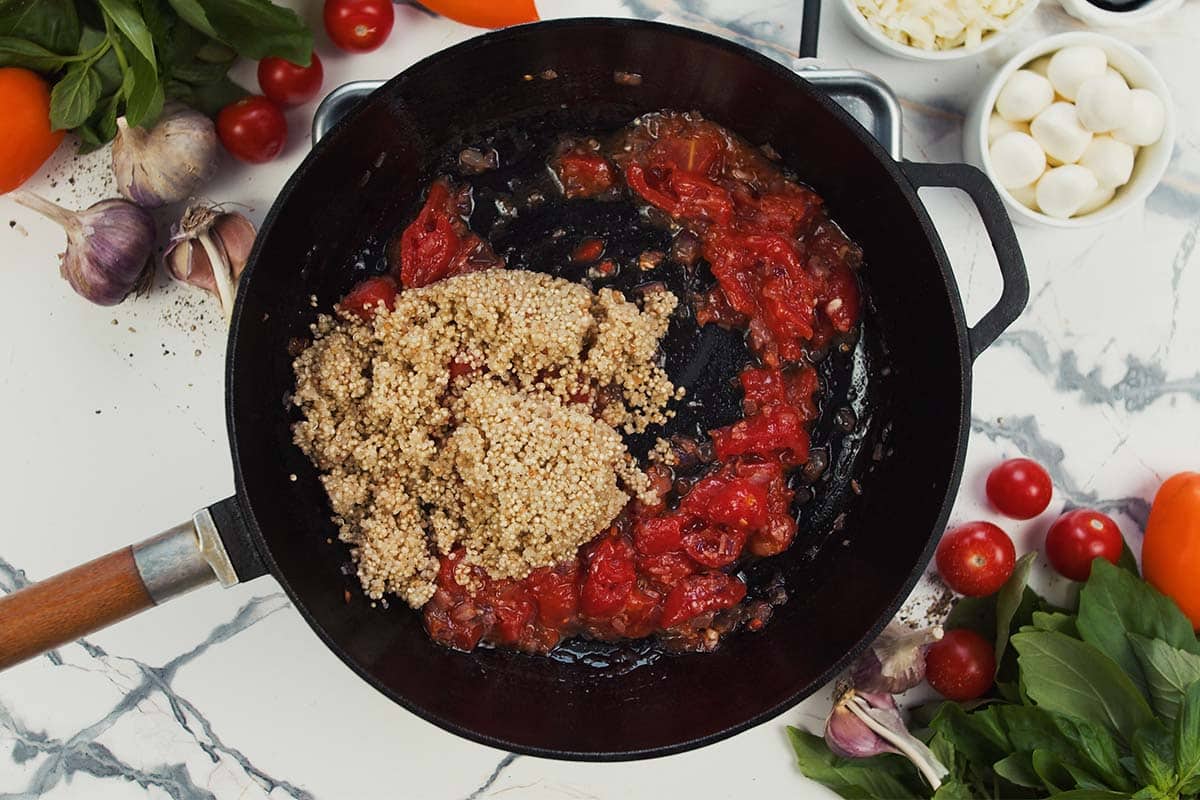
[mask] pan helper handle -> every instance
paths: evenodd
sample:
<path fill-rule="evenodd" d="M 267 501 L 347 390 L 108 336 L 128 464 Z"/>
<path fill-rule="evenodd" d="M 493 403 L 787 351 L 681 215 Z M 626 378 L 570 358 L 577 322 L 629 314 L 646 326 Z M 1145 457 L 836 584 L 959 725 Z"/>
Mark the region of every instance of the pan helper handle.
<path fill-rule="evenodd" d="M 116 551 L 0 598 L 0 670 L 65 644 L 198 587 L 218 581 L 228 588 L 239 579 L 218 535 L 209 509 L 202 509 L 191 520 L 144 541 Z"/>

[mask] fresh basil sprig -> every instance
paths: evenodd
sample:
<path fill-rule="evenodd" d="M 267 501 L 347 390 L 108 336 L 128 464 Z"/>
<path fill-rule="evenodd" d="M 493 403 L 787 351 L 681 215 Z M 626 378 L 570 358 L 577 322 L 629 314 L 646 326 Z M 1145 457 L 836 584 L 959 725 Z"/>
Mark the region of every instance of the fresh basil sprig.
<path fill-rule="evenodd" d="M 179 100 L 211 115 L 247 93 L 226 75 L 238 56 L 255 59 L 274 55 L 305 66 L 311 61 L 312 33 L 296 13 L 266 0 L 0 0 L 0 66 L 20 66 L 36 71 L 51 81 L 51 127 L 71 130 L 81 138 L 85 150 L 99 146 L 115 137 L 117 116 L 124 115 L 132 125 L 150 126 L 158 117 L 166 100 Z"/>
<path fill-rule="evenodd" d="M 1098 558 L 1074 608 L 1056 609 L 1025 585 L 1032 559 L 1022 561 L 1009 583 L 994 597 L 962 599 L 948 618 L 946 627 L 969 627 L 996 643 L 998 669 L 995 695 L 969 703 L 942 702 L 913 710 L 913 720 L 928 726 L 921 734 L 951 773 L 934 800 L 1036 798 L 1071 800 L 1171 800 L 1200 796 L 1200 641 L 1175 603 L 1138 577 L 1130 559 L 1116 567 Z M 792 742 L 801 771 L 845 797 L 886 800 L 903 787 L 906 796 L 931 797 L 908 761 L 888 757 L 854 760 L 833 758 L 821 738 L 792 730 Z M 877 783 L 864 776 L 874 767 L 888 776 Z"/>

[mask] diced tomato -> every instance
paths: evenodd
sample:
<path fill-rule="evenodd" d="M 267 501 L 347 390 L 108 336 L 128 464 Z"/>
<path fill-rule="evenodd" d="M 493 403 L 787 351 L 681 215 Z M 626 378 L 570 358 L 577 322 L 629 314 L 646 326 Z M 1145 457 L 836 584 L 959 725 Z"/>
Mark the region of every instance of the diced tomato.
<path fill-rule="evenodd" d="M 815 419 L 817 412 L 814 396 L 819 387 L 819 379 L 815 370 L 807 365 L 785 371 L 778 368 L 759 368 L 749 367 L 740 372 L 739 379 L 743 389 L 743 401 L 746 413 L 750 416 L 775 406 L 786 405 L 798 411 L 805 420 Z"/>
<path fill-rule="evenodd" d="M 537 604 L 538 610 L 538 619 L 542 625 L 551 628 L 561 628 L 574 618 L 579 606 L 579 595 L 578 560 L 573 560 L 553 568 L 540 568 L 531 573 L 527 580 Z"/>
<path fill-rule="evenodd" d="M 697 566 L 695 562 L 685 554 L 680 552 L 674 552 L 658 555 L 639 555 L 636 560 L 638 573 L 646 576 L 658 586 L 665 589 L 671 588 L 683 578 L 696 572 Z"/>
<path fill-rule="evenodd" d="M 717 457 L 724 460 L 735 456 L 751 454 L 780 461 L 786 466 L 794 466 L 804 463 L 807 458 L 809 446 L 809 436 L 804 427 L 804 421 L 796 411 L 788 407 L 777 407 L 727 426 L 710 431 Z"/>
<path fill-rule="evenodd" d="M 681 514 L 669 514 L 662 516 L 643 517 L 636 522 L 634 529 L 634 545 L 638 552 L 647 555 L 657 555 L 677 551 L 682 547 L 682 531 L 686 520 Z"/>
<path fill-rule="evenodd" d="M 608 535 L 592 547 L 587 556 L 587 571 L 581 594 L 581 610 L 587 616 L 600 618 L 612 616 L 619 612 L 629 597 L 636 577 L 633 556 L 633 548 L 625 538 L 614 533 Z"/>
<path fill-rule="evenodd" d="M 511 580 L 497 581 L 491 588 L 489 599 L 495 616 L 495 623 L 493 631 L 501 643 L 515 643 L 525 632 L 526 628 L 532 621 L 537 610 L 532 596 L 524 584 Z"/>
<path fill-rule="evenodd" d="M 683 135 L 669 136 L 660 139 L 651 156 L 654 162 L 672 169 L 690 172 L 711 177 L 721 167 L 720 158 L 723 154 L 725 145 L 720 135 L 711 130 L 694 129 Z"/>
<path fill-rule="evenodd" d="M 728 528 L 704 524 L 700 524 L 686 532 L 683 537 L 684 551 L 695 561 L 704 567 L 719 568 L 732 564 L 740 556 L 747 537 L 747 530 L 743 528 Z"/>
<path fill-rule="evenodd" d="M 733 193 L 740 225 L 768 232 L 779 232 L 796 237 L 821 203 L 819 196 L 805 188 L 793 183 L 786 183 L 778 191 L 758 195 L 747 188 Z"/>
<path fill-rule="evenodd" d="M 571 253 L 571 260 L 576 263 L 590 263 L 596 261 L 603 255 L 605 247 L 604 241 L 598 238 L 590 237 L 582 240 Z"/>
<path fill-rule="evenodd" d="M 611 627 L 622 636 L 629 638 L 640 638 L 648 635 L 657 628 L 660 598 L 657 593 L 652 593 L 635 586 L 631 590 L 621 610 L 610 622 Z"/>
<path fill-rule="evenodd" d="M 570 199 L 595 197 L 611 189 L 614 183 L 614 171 L 607 159 L 597 153 L 572 151 L 564 154 L 553 160 L 551 164 L 566 197 Z"/>
<path fill-rule="evenodd" d="M 456 598 L 451 592 L 440 587 L 429 602 L 424 606 L 423 615 L 425 626 L 431 638 L 447 646 L 464 651 L 471 651 L 490 630 L 490 619 L 482 609 L 474 605 L 470 599 Z"/>
<path fill-rule="evenodd" d="M 684 578 L 669 593 L 663 605 L 663 611 L 660 623 L 665 629 L 678 625 L 706 612 L 732 607 L 738 603 L 746 596 L 746 586 L 739 580 L 719 572 L 713 572 Z"/>
<path fill-rule="evenodd" d="M 831 273 L 825 282 L 825 290 L 818 302 L 819 309 L 837 331 L 844 333 L 849 331 L 858 320 L 860 313 L 860 293 L 857 279 L 853 272 L 843 264 L 839 264 Z"/>
<path fill-rule="evenodd" d="M 733 203 L 728 191 L 712 181 L 698 174 L 654 166 L 646 168 L 632 162 L 626 169 L 626 178 L 630 188 L 647 202 L 676 218 L 712 222 L 722 226 L 728 224 L 733 214 Z"/>
<path fill-rule="evenodd" d="M 786 509 L 781 513 L 773 513 L 764 526 L 750 534 L 747 545 L 751 553 L 758 557 L 765 557 L 778 554 L 786 550 L 791 544 L 797 532 L 797 525 L 795 520 L 789 515 Z"/>
<path fill-rule="evenodd" d="M 431 185 L 426 202 L 416 218 L 404 231 L 401 237 L 401 258 L 400 279 L 405 288 L 418 288 L 440 280 L 447 275 L 451 261 L 458 251 L 461 240 L 452 223 L 453 201 L 446 181 L 438 180 Z"/>
<path fill-rule="evenodd" d="M 370 321 L 378 311 L 380 305 L 389 310 L 394 309 L 397 292 L 397 286 L 394 279 L 389 276 L 382 276 L 369 278 L 357 284 L 340 302 L 340 307 L 366 321 Z"/>
<path fill-rule="evenodd" d="M 710 502 L 707 509 L 707 518 L 730 528 L 742 530 L 754 530 L 765 524 L 768 512 L 767 503 L 767 487 L 740 480 L 723 485 Z"/>

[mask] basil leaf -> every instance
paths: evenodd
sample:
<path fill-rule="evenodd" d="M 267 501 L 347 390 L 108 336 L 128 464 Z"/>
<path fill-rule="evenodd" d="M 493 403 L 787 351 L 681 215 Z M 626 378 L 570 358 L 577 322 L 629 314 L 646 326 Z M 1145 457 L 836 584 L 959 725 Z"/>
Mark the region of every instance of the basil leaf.
<path fill-rule="evenodd" d="M 206 84 L 220 81 L 227 73 L 230 67 L 229 63 L 208 63 L 198 60 L 193 60 L 188 63 L 173 66 L 170 73 L 171 78 L 193 84 Z"/>
<path fill-rule="evenodd" d="M 1134 732 L 1131 740 L 1132 750 L 1136 761 L 1139 778 L 1146 784 L 1166 793 L 1171 791 L 1176 784 L 1175 768 L 1176 760 L 1175 747 L 1171 734 L 1161 724 L 1153 723 Z"/>
<path fill-rule="evenodd" d="M 1089 579 L 1081 590 L 1077 626 L 1081 637 L 1121 666 L 1142 693 L 1146 694 L 1146 681 L 1127 634 L 1134 633 L 1154 639 L 1162 639 L 1169 645 L 1200 655 L 1200 647 L 1189 620 L 1171 600 L 1134 575 L 1098 558 L 1093 564 Z"/>
<path fill-rule="evenodd" d="M 168 0 L 171 7 L 189 26 L 196 29 L 213 38 L 219 38 L 215 30 L 209 22 L 204 10 L 197 0 Z"/>
<path fill-rule="evenodd" d="M 968 629 L 980 634 L 984 639 L 994 641 L 996 637 L 996 594 L 985 597 L 961 597 L 955 604 L 946 618 L 944 625 L 945 629 Z"/>
<path fill-rule="evenodd" d="M 72 61 L 74 57 L 59 55 L 33 42 L 11 36 L 0 36 L 0 66 L 17 66 L 40 72 L 56 72 Z"/>
<path fill-rule="evenodd" d="M 1089 789 L 1078 789 L 1070 791 L 1061 792 L 1054 795 L 1055 800 L 1128 800 L 1129 796 L 1127 793 Z"/>
<path fill-rule="evenodd" d="M 1179 710 L 1175 731 L 1176 771 L 1182 794 L 1194 794 L 1200 791 L 1200 680 L 1188 686 Z"/>
<path fill-rule="evenodd" d="M 994 706 L 985 707 L 968 714 L 959 704 L 947 702 L 941 705 L 935 717 L 930 723 L 930 729 L 942 736 L 970 761 L 979 764 L 990 764 L 1001 759 L 1013 749 Z"/>
<path fill-rule="evenodd" d="M 248 95 L 247 91 L 226 76 L 217 82 L 206 84 L 194 84 L 176 83 L 176 90 L 181 92 L 181 87 L 186 86 L 188 96 L 190 96 L 189 105 L 207 115 L 215 118 L 222 108 Z M 183 98 L 182 94 L 172 94 L 172 97 Z"/>
<path fill-rule="evenodd" d="M 131 82 L 125 93 L 126 101 L 126 118 L 130 125 L 137 127 L 148 127 L 156 121 L 161 113 L 164 103 L 164 91 L 156 69 L 142 57 L 140 51 L 133 51 L 128 54 Z"/>
<path fill-rule="evenodd" d="M 1108 787 L 1124 791 L 1132 789 L 1130 778 L 1133 770 L 1132 762 L 1126 770 L 1116 742 L 1106 731 L 1091 723 L 1059 714 L 1051 714 L 1052 719 L 1056 728 L 1066 740 L 1072 743 L 1078 755 L 1077 759 L 1100 777 Z"/>
<path fill-rule="evenodd" d="M 73 0 L 0 0 L 0 36 L 22 39 L 56 53 L 76 53 L 79 48 L 81 30 L 80 21 Z"/>
<path fill-rule="evenodd" d="M 138 9 L 131 0 L 97 0 L 107 16 L 128 39 L 149 64 L 156 68 L 156 60 L 153 40 L 149 30 Z"/>
<path fill-rule="evenodd" d="M 1043 784 L 1033 768 L 1030 752 L 1016 752 L 993 764 L 993 770 L 1002 778 L 1018 786 L 1029 788 L 1041 788 Z"/>
<path fill-rule="evenodd" d="M 976 800 L 969 787 L 962 783 L 954 780 L 949 780 L 942 783 L 938 789 L 932 794 L 932 800 Z"/>
<path fill-rule="evenodd" d="M 801 772 L 807 777 L 821 783 L 841 796 L 853 800 L 905 800 L 921 797 L 911 784 L 911 780 L 918 780 L 915 767 L 905 759 L 890 754 L 860 759 L 844 759 L 831 754 L 822 737 L 788 726 L 787 731 Z M 904 776 L 912 779 L 907 783 L 897 776 Z"/>
<path fill-rule="evenodd" d="M 997 593 L 996 606 L 995 658 L 998 672 L 1009 640 L 1011 626 L 1015 615 L 1026 596 L 1027 580 L 1037 553 L 1030 552 L 1018 559 L 1009 578 Z M 1031 600 L 1029 614 L 1032 614 L 1032 605 L 1035 600 Z M 1031 591 L 1030 597 L 1036 597 Z"/>
<path fill-rule="evenodd" d="M 1045 709 L 1099 724 L 1124 742 L 1129 733 L 1148 723 L 1154 717 L 1147 703 L 1130 679 L 1115 662 L 1093 646 L 1056 632 L 1035 631 L 1018 634 L 1012 637 L 1012 645 L 1018 650 L 1021 677 L 1029 698 L 1039 706 Z"/>
<path fill-rule="evenodd" d="M 303 21 L 294 11 L 277 6 L 266 0 L 200 0 L 204 15 L 216 32 L 216 38 L 230 45 L 242 56 L 253 59 L 260 59 L 270 56 L 280 57 L 300 66 L 308 66 L 311 60 L 312 34 Z"/>
<path fill-rule="evenodd" d="M 1066 768 L 1059 757 L 1051 751 L 1039 749 L 1033 751 L 1031 755 L 1031 763 L 1034 771 L 1046 788 L 1054 795 L 1061 793 L 1074 786 L 1074 777 Z"/>
<path fill-rule="evenodd" d="M 83 62 L 77 62 L 70 67 L 65 75 L 53 88 L 50 100 L 50 116 L 51 126 L 53 130 L 71 129 L 83 124 L 91 115 L 95 109 L 101 93 L 100 79 L 94 71 Z"/>
<path fill-rule="evenodd" d="M 1129 546 L 1128 542 L 1122 539 L 1122 552 L 1118 559 L 1117 566 L 1131 573 L 1136 576 L 1140 577 L 1140 573 L 1135 555 Z"/>
<path fill-rule="evenodd" d="M 1131 632 L 1128 637 L 1144 675 L 1154 709 L 1165 721 L 1173 724 L 1178 714 L 1178 710 L 1188 686 L 1200 679 L 1200 656 L 1176 648 L 1159 639 L 1151 639 Z"/>
<path fill-rule="evenodd" d="M 1037 611 L 1032 614 L 1032 627 L 1037 630 L 1054 631 L 1079 639 L 1075 616 L 1059 612 L 1051 612 Z"/>

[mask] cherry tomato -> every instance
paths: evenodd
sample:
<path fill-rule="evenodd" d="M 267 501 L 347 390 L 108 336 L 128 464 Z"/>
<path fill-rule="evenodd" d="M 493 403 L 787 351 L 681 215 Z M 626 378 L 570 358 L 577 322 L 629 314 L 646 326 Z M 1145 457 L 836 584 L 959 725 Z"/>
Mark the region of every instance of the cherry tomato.
<path fill-rule="evenodd" d="M 388 38 L 394 23 L 394 12 L 391 0 L 325 0 L 323 16 L 326 30 L 333 43 L 342 50 L 363 53 L 375 50 Z"/>
<path fill-rule="evenodd" d="M 713 572 L 684 578 L 672 588 L 663 605 L 661 624 L 663 628 L 669 628 L 694 618 L 705 612 L 718 610 L 735 606 L 746 596 L 746 586 L 738 579 L 719 572 Z"/>
<path fill-rule="evenodd" d="M 322 63 L 316 52 L 312 52 L 310 66 L 299 66 L 281 58 L 275 57 L 264 58 L 259 62 L 257 72 L 259 84 L 265 96 L 274 103 L 285 108 L 303 105 L 316 97 L 322 85 L 324 75 Z"/>
<path fill-rule="evenodd" d="M 998 591 L 1012 573 L 1015 561 L 1015 548 L 1009 536 L 1000 528 L 990 522 L 978 521 L 964 524 L 945 533 L 936 551 L 936 562 L 939 573 L 952 590 L 968 596 L 986 596 Z"/>
<path fill-rule="evenodd" d="M 593 547 L 588 557 L 586 577 L 581 592 L 581 610 L 588 616 L 601 618 L 614 616 L 622 609 L 632 593 L 636 575 L 632 548 L 625 539 L 617 535 L 609 535 Z"/>
<path fill-rule="evenodd" d="M 996 667 L 993 645 L 977 633 L 968 629 L 954 629 L 946 632 L 943 638 L 930 646 L 926 654 L 926 677 L 930 686 L 948 699 L 960 702 L 980 697 L 991 688 Z"/>
<path fill-rule="evenodd" d="M 226 149 L 240 160 L 250 163 L 265 163 L 275 158 L 282 150 L 286 141 L 287 131 L 286 120 L 277 106 L 263 96 L 247 96 L 223 108 L 217 117 L 217 129 L 220 140 Z"/>
<path fill-rule="evenodd" d="M 23 183 L 49 158 L 63 138 L 65 131 L 52 131 L 49 119 L 50 93 L 46 84 L 37 74 L 23 68 L 6 67 L 0 69 L 0 108 L 3 108 L 3 123 L 0 127 L 0 194 L 10 191 Z"/>
<path fill-rule="evenodd" d="M 1092 563 L 1095 558 L 1103 558 L 1115 564 L 1119 561 L 1123 547 L 1123 539 L 1119 527 L 1110 517 L 1099 512 L 1086 509 L 1076 509 L 1063 514 L 1052 525 L 1047 534 L 1045 545 L 1046 555 L 1052 566 L 1063 576 L 1076 581 L 1085 581 L 1089 577 Z"/>
<path fill-rule="evenodd" d="M 466 24 L 481 27 L 495 28 L 535 21 L 539 19 L 534 0 L 423 0 L 422 5 L 434 12 Z"/>
<path fill-rule="evenodd" d="M 1001 513 L 1012 518 L 1024 520 L 1033 518 L 1044 511 L 1049 505 L 1053 492 L 1052 481 L 1047 471 L 1036 462 L 1026 458 L 1014 458 L 1003 462 L 989 472 L 986 484 L 986 493 L 991 504 Z"/>

